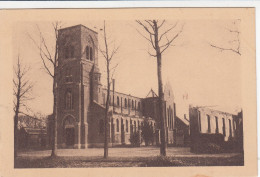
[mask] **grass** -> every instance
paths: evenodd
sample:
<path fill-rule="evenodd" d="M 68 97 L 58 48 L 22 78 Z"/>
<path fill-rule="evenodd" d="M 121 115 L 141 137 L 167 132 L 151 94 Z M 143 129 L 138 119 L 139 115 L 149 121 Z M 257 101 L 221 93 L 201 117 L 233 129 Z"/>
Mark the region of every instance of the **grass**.
<path fill-rule="evenodd" d="M 97 167 L 152 167 L 175 166 L 243 166 L 244 164 L 243 154 L 242 154 L 231 157 L 163 157 L 159 156 L 155 157 L 134 157 L 130 158 L 112 157 L 105 159 L 101 157 L 57 157 L 53 158 L 49 157 L 18 157 L 15 162 L 15 168 L 74 168 Z"/>

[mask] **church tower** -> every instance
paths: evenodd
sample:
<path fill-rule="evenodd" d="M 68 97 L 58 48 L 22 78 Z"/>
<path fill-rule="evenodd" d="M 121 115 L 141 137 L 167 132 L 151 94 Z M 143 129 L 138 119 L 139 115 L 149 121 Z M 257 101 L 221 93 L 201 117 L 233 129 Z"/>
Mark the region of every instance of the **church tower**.
<path fill-rule="evenodd" d="M 99 102 L 100 101 L 102 85 L 101 86 L 100 79 L 101 75 L 98 68 L 98 33 L 82 25 L 78 25 L 71 27 L 60 29 L 58 33 L 58 59 L 59 65 L 57 70 L 58 76 L 58 110 L 57 114 L 58 118 L 57 120 L 58 136 L 58 147 L 87 148 L 88 140 L 88 116 L 90 104 L 94 101 Z"/>

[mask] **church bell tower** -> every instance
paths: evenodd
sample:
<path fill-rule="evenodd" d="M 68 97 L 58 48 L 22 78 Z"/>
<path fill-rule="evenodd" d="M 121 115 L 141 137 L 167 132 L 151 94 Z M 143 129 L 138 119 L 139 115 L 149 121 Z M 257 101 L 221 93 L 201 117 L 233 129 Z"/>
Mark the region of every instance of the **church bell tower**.
<path fill-rule="evenodd" d="M 88 148 L 88 120 L 89 106 L 93 101 L 98 102 L 100 101 L 102 85 L 101 86 L 100 79 L 101 75 L 98 68 L 98 33 L 82 25 L 77 25 L 71 27 L 60 29 L 58 33 L 58 59 L 59 65 L 57 70 L 58 76 L 58 93 L 57 97 L 58 103 L 57 121 L 58 139 L 58 147 Z"/>

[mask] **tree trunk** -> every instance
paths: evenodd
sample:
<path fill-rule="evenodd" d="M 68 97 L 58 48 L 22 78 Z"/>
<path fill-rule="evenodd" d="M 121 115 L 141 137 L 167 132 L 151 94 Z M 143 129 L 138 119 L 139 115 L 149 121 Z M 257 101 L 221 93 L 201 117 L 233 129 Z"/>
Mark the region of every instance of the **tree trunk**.
<path fill-rule="evenodd" d="M 18 85 L 17 89 L 18 87 L 16 98 L 15 116 L 14 117 L 14 161 L 17 157 L 18 143 L 18 117 L 20 106 L 21 90 L 21 84 L 20 71 L 20 67 L 19 69 L 18 84 Z"/>
<path fill-rule="evenodd" d="M 166 149 L 167 147 L 165 127 L 165 121 L 163 107 L 164 109 L 164 97 L 162 84 L 161 67 L 161 55 L 157 56 L 157 61 L 158 75 L 159 99 L 159 110 L 160 122 L 161 130 L 160 134 L 161 144 L 160 153 L 162 156 L 166 156 Z"/>
<path fill-rule="evenodd" d="M 108 156 L 108 119 L 109 105 L 110 89 L 110 81 L 109 76 L 110 78 L 109 66 L 109 62 L 107 59 L 107 86 L 108 84 L 107 93 L 106 103 L 105 118 L 105 128 L 104 143 L 104 158 L 107 158 Z"/>
<path fill-rule="evenodd" d="M 17 157 L 18 143 L 18 121 L 19 105 L 19 101 L 17 101 L 17 105 L 14 118 L 14 161 Z"/>
<path fill-rule="evenodd" d="M 56 77 L 55 79 L 56 75 L 56 71 L 55 70 L 57 69 L 54 69 L 53 87 L 53 95 L 54 99 L 53 108 L 53 133 L 52 146 L 52 150 L 51 157 L 53 157 L 57 156 L 57 88 Z"/>
<path fill-rule="evenodd" d="M 165 156 L 166 156 L 166 149 L 167 147 L 165 127 L 164 109 L 164 98 L 162 80 L 161 65 L 162 61 L 160 47 L 159 48 L 158 33 L 158 28 L 157 23 L 154 19 L 153 24 L 154 22 L 155 40 L 155 45 L 157 60 L 157 66 L 158 84 L 159 102 L 159 111 L 160 125 L 161 129 L 160 134 L 161 143 L 160 150 L 160 155 Z"/>

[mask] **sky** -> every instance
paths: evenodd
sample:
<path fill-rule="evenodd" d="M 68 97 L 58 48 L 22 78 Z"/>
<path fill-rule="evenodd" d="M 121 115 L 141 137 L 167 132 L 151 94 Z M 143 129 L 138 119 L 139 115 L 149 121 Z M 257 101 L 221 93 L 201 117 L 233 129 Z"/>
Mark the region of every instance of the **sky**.
<path fill-rule="evenodd" d="M 210 46 L 209 43 L 225 47 L 236 47 L 236 42 L 230 43 L 229 41 L 236 39 L 227 29 L 239 30 L 239 25 L 233 25 L 234 19 L 224 20 L 184 20 L 166 21 L 164 30 L 177 23 L 176 28 L 169 33 L 169 37 L 175 35 L 183 25 L 183 29 L 179 36 L 167 50 L 163 53 L 162 60 L 162 71 L 163 83 L 169 82 L 172 87 L 177 106 L 182 103 L 183 95 L 188 95 L 188 104 L 203 106 L 215 106 L 224 111 L 232 112 L 241 107 L 241 56 L 231 51 L 221 51 Z M 137 31 L 144 32 L 142 28 L 134 21 L 106 21 L 106 28 L 109 36 L 109 40 L 120 46 L 118 51 L 114 58 L 114 64 L 119 63 L 116 69 L 114 77 L 116 81 L 116 91 L 140 97 L 146 97 L 151 88 L 157 93 L 157 73 L 156 58 L 149 56 L 148 51 L 153 51 L 147 40 L 142 37 Z M 46 115 L 51 114 L 52 110 L 52 81 L 43 68 L 38 50 L 30 38 L 29 35 L 37 41 L 39 40 L 38 34 L 38 27 L 46 39 L 48 45 L 53 52 L 54 46 L 54 35 L 50 21 L 37 21 L 33 22 L 17 22 L 13 32 L 14 60 L 17 59 L 18 54 L 25 64 L 31 67 L 29 77 L 34 84 L 34 89 L 32 93 L 34 99 L 27 104 L 33 112 L 39 112 Z M 78 24 L 82 24 L 98 32 L 100 47 L 103 47 L 102 35 L 103 21 L 68 21 L 62 22 L 64 28 Z M 102 74 L 101 81 L 105 86 L 105 61 L 101 54 L 99 54 L 99 67 Z"/>

